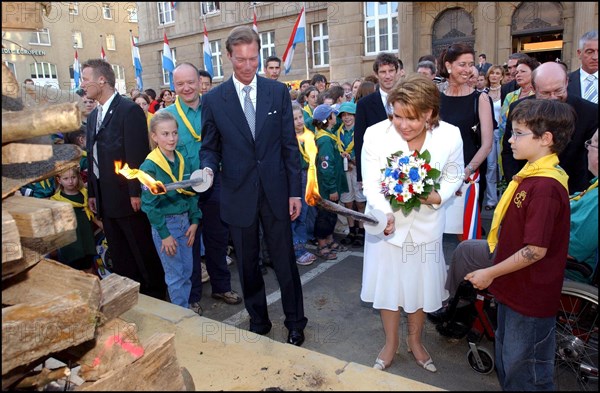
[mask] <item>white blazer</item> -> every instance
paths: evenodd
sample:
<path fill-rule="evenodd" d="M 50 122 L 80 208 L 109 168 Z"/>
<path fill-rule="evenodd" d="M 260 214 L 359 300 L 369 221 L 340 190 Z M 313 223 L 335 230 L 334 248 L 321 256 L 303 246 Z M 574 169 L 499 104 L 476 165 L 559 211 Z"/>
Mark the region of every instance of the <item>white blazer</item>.
<path fill-rule="evenodd" d="M 401 210 L 393 212 L 388 198 L 381 193 L 382 170 L 387 166 L 386 158 L 399 150 L 405 154 L 409 153 L 408 144 L 395 129 L 391 121 L 386 119 L 368 128 L 365 133 L 361 159 L 363 184 L 363 192 L 367 199 L 366 214 L 371 210 L 376 209 L 386 213 L 393 213 L 395 217 L 395 232 L 388 236 L 381 234 L 380 237 L 397 246 L 401 247 L 410 231 L 413 242 L 420 244 L 431 242 L 443 236 L 445 224 L 445 208 L 441 208 L 453 197 L 464 181 L 463 144 L 459 128 L 446 122 L 441 121 L 438 127 L 428 132 L 421 151 L 428 150 L 431 155 L 431 166 L 440 170 L 442 174 L 438 180 L 440 187 L 438 191 L 441 197 L 441 204 L 431 205 L 422 205 L 406 216 Z"/>

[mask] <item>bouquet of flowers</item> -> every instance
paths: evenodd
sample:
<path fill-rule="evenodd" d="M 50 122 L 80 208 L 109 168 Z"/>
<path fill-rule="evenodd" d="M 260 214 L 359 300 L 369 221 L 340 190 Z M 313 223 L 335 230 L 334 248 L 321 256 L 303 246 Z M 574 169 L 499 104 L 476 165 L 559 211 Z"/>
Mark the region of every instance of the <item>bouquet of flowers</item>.
<path fill-rule="evenodd" d="M 436 181 L 441 174 L 440 170 L 430 167 L 431 154 L 426 150 L 421 153 L 416 150 L 407 156 L 402 151 L 398 151 L 387 158 L 387 167 L 382 170 L 381 193 L 388 197 L 391 205 L 394 210 L 402 209 L 404 214 L 408 214 L 412 209 L 417 208 L 421 205 L 420 198 L 427 198 L 431 191 L 439 189 L 440 185 Z"/>

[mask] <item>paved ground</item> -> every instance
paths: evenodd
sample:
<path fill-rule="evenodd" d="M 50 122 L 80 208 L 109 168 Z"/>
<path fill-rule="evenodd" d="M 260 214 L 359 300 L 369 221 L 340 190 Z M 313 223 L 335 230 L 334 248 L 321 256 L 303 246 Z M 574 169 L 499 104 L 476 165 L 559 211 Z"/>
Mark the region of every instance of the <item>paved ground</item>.
<path fill-rule="evenodd" d="M 305 333 L 306 341 L 303 347 L 344 360 L 371 367 L 384 342 L 384 337 L 378 312 L 360 300 L 362 268 L 362 249 L 354 248 L 340 255 L 336 261 L 317 260 L 313 265 L 299 268 L 303 284 L 305 312 L 309 320 Z M 404 346 L 388 372 L 448 390 L 498 390 L 499 386 L 494 372 L 488 375 L 481 375 L 472 370 L 466 359 L 468 347 L 465 339 L 451 343 L 437 333 L 432 323 L 426 322 L 424 342 L 438 369 L 438 373 L 430 373 L 419 367 Z M 205 317 L 223 322 L 244 329 L 248 328 L 248 319 L 243 304 L 231 306 L 210 298 L 210 284 L 205 284 L 202 302 Z M 287 331 L 283 324 L 283 316 L 275 274 L 271 269 L 264 278 L 266 283 L 270 316 L 274 326 L 268 337 L 281 342 L 286 341 Z M 444 252 L 447 264 L 458 241 L 454 235 L 444 237 Z M 230 266 L 233 288 L 241 293 L 236 264 Z M 489 229 L 491 214 L 483 212 L 483 227 Z M 484 338 L 481 344 L 493 354 L 493 344 Z"/>

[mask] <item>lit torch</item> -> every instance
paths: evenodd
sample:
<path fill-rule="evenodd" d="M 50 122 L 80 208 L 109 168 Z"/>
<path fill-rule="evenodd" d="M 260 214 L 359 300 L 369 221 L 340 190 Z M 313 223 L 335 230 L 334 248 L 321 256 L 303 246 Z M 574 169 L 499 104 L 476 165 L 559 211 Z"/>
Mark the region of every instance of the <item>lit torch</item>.
<path fill-rule="evenodd" d="M 368 215 L 344 207 L 340 205 L 324 199 L 320 196 L 317 179 L 317 171 L 315 161 L 317 153 L 316 145 L 313 139 L 307 136 L 307 131 L 302 135 L 297 138 L 304 143 L 304 147 L 309 159 L 309 166 L 307 176 L 307 184 L 305 194 L 305 199 L 308 205 L 315 206 L 333 213 L 353 218 L 355 220 L 363 221 L 366 232 L 373 235 L 381 234 L 387 225 L 387 217 L 381 210 L 371 210 Z"/>
<path fill-rule="evenodd" d="M 182 181 L 165 184 L 156 180 L 142 170 L 129 168 L 128 164 L 123 165 L 121 161 L 115 161 L 115 173 L 120 174 L 129 179 L 138 179 L 152 194 L 157 195 L 165 194 L 166 192 L 182 188 L 191 187 L 197 192 L 200 193 L 205 191 L 212 185 L 213 177 L 212 172 L 206 169 L 194 171 L 190 176 L 190 179 Z"/>

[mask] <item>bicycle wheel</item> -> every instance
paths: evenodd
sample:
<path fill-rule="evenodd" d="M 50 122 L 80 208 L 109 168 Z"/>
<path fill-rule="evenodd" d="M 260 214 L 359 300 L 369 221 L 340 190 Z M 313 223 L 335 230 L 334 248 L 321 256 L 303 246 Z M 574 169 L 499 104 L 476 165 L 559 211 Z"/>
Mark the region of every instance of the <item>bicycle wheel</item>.
<path fill-rule="evenodd" d="M 555 383 L 556 390 L 592 390 L 597 391 L 598 385 L 598 288 L 578 282 L 565 281 L 562 289 L 560 309 L 557 316 L 556 325 Z"/>

